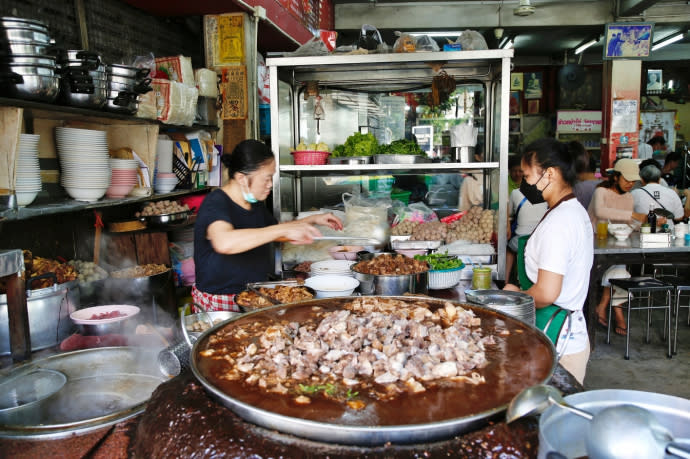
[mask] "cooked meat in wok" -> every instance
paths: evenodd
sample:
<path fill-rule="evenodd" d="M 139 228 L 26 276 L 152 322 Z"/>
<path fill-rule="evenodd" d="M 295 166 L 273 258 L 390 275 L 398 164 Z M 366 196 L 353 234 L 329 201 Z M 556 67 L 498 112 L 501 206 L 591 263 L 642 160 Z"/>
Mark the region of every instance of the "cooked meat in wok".
<path fill-rule="evenodd" d="M 355 409 L 365 408 L 356 395 L 365 391 L 368 397 L 381 400 L 391 400 L 403 394 L 419 393 L 437 385 L 464 382 L 478 384 L 485 381 L 478 371 L 487 364 L 485 346 L 495 343 L 492 335 L 482 336 L 479 318 L 471 311 L 449 303 L 432 312 L 423 301 L 408 301 L 366 296 L 348 302 L 342 309 L 327 312 L 317 307 L 311 319 L 299 322 L 285 320 L 268 326 L 257 321 L 240 328 L 224 329 L 210 339 L 208 348 L 200 351 L 201 359 L 214 359 L 219 365 L 218 378 L 234 381 L 240 380 L 269 392 L 284 394 L 299 404 L 308 404 L 314 396 L 340 400 Z"/>
<path fill-rule="evenodd" d="M 418 260 L 399 254 L 394 255 L 388 254 L 383 254 L 369 260 L 362 261 L 354 265 L 353 269 L 360 273 L 378 275 L 403 275 L 421 273 L 428 271 L 429 267 L 426 262 Z"/>

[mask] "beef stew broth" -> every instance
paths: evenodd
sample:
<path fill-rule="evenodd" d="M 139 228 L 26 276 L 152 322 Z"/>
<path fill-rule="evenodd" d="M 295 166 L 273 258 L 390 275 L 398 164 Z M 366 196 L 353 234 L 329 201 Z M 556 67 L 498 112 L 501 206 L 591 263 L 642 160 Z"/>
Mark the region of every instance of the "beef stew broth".
<path fill-rule="evenodd" d="M 475 371 L 485 378 L 485 382 L 479 384 L 442 381 L 420 393 L 402 393 L 389 401 L 373 397 L 365 391 L 357 394 L 356 399 L 363 402 L 364 409 L 353 409 L 341 400 L 334 400 L 327 397 L 313 397 L 307 406 L 296 403 L 294 394 L 269 393 L 256 386 L 245 383 L 243 379 L 231 380 L 222 377 L 229 368 L 224 360 L 195 356 L 197 368 L 202 376 L 213 386 L 234 399 L 258 408 L 287 416 L 337 424 L 364 426 L 385 426 L 422 424 L 470 416 L 506 405 L 519 392 L 526 387 L 543 382 L 550 377 L 554 366 L 554 351 L 545 338 L 519 321 L 473 305 L 461 304 L 462 308 L 472 310 L 481 320 L 481 329 L 484 336 L 492 334 L 496 343 L 486 346 L 487 365 Z M 206 336 L 195 348 L 200 353 L 219 345 L 214 337 L 220 332 L 235 332 L 240 328 L 267 327 L 278 322 L 303 322 L 313 317 L 315 310 L 335 311 L 341 309 L 350 299 L 336 299 L 308 301 L 289 306 L 279 306 L 240 318 Z M 443 307 L 445 301 L 423 298 L 404 298 L 405 301 L 424 303 L 431 309 Z M 240 348 L 249 344 L 247 340 L 224 340 L 222 346 Z"/>

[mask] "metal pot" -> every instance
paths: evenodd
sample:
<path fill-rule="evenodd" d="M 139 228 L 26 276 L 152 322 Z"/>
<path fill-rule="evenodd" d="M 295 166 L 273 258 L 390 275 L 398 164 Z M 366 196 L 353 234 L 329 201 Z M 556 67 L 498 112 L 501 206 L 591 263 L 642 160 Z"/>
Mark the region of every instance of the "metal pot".
<path fill-rule="evenodd" d="M 37 20 L 25 18 L 17 17 L 6 16 L 0 18 L 0 24 L 2 27 L 15 28 L 25 28 L 44 31 L 47 33 L 48 29 L 46 25 L 42 22 Z"/>
<path fill-rule="evenodd" d="M 351 269 L 354 273 L 354 277 L 360 282 L 359 291 L 365 295 L 382 295 L 391 296 L 402 295 L 406 293 L 424 294 L 428 294 L 428 271 L 419 273 L 402 275 L 376 275 L 357 272 L 353 265 Z"/>
<path fill-rule="evenodd" d="M 123 92 L 133 92 L 139 94 L 143 94 L 152 90 L 152 88 L 150 85 L 150 80 L 149 78 L 136 82 L 133 84 L 126 84 L 109 81 L 109 89 L 114 92 L 114 91 Z"/>
<path fill-rule="evenodd" d="M 690 400 L 673 396 L 649 392 L 627 390 L 608 389 L 587 391 L 564 397 L 567 403 L 594 415 L 607 408 L 624 404 L 637 406 L 652 412 L 662 426 L 668 428 L 675 438 L 690 438 Z M 589 433 L 590 422 L 557 406 L 550 406 L 541 416 L 539 422 L 539 441 L 538 458 L 543 459 L 550 457 L 549 453 L 558 453 L 567 457 L 587 457 L 586 440 Z"/>
<path fill-rule="evenodd" d="M 107 84 L 103 83 L 89 84 L 74 84 L 71 78 L 63 77 L 61 80 L 61 89 L 62 99 L 68 104 L 74 106 L 88 108 L 101 108 L 105 103 L 107 99 Z M 97 82 L 106 80 L 94 80 Z"/>
<path fill-rule="evenodd" d="M 10 425 L 17 424 L 33 424 L 40 423 L 41 419 L 46 415 L 50 399 L 62 389 L 67 381 L 66 375 L 58 371 L 38 368 L 34 370 L 22 373 L 0 381 L 0 424 Z"/>
<path fill-rule="evenodd" d="M 88 70 L 100 70 L 104 72 L 106 71 L 106 67 L 102 60 L 100 55 L 94 52 L 83 50 L 65 50 L 63 56 L 63 61 L 67 67 L 82 67 Z"/>
<path fill-rule="evenodd" d="M 46 45 L 51 44 L 52 40 L 49 34 L 46 32 L 29 28 L 10 28 L 6 27 L 0 30 L 4 31 L 4 37 L 5 41 L 16 42 L 30 42 L 44 44 Z"/>
<path fill-rule="evenodd" d="M 166 310 L 171 308 L 168 302 L 172 301 L 168 296 L 174 296 L 174 290 L 172 270 L 168 270 L 154 275 L 134 278 L 121 278 L 111 277 L 104 279 L 104 286 L 99 296 L 99 304 L 125 304 L 136 305 L 141 308 L 141 314 L 145 316 L 145 320 L 151 319 L 154 323 L 159 323 L 158 313 L 154 304 Z M 117 271 L 110 275 L 117 275 Z"/>
<path fill-rule="evenodd" d="M 12 55 L 2 58 L 3 63 L 1 65 L 11 64 L 9 65 L 32 66 L 36 65 L 41 66 L 45 66 L 55 68 L 56 64 L 56 59 L 54 56 L 44 55 L 34 55 L 12 54 Z"/>
<path fill-rule="evenodd" d="M 79 291 L 77 287 L 77 281 L 72 281 L 61 284 L 55 284 L 50 287 L 26 291 L 31 345 L 31 350 L 34 351 L 54 346 L 69 336 L 73 329 L 73 325 L 69 317 L 70 313 L 76 311 L 80 305 Z M 6 355 L 10 354 L 9 326 L 6 295 L 0 295 L 0 355 Z"/>
<path fill-rule="evenodd" d="M 134 114 L 138 109 L 138 101 L 137 94 L 133 92 L 115 91 L 109 90 L 107 101 L 105 108 L 110 111 L 129 114 Z"/>
<path fill-rule="evenodd" d="M 108 66 L 108 73 L 116 77 L 127 77 L 131 79 L 138 79 L 145 78 L 150 73 L 150 69 L 146 68 L 141 68 L 129 66 L 118 64 L 112 64 Z"/>
<path fill-rule="evenodd" d="M 0 74 L 0 87 L 6 96 L 28 100 L 32 100 L 46 102 L 53 102 L 59 94 L 60 77 L 56 76 L 28 75 L 21 75 L 14 73 L 8 74 Z"/>
<path fill-rule="evenodd" d="M 11 55 L 15 54 L 20 55 L 47 55 L 52 48 L 53 48 L 51 44 L 35 42 L 11 41 L 3 43 L 0 39 L 0 55 Z"/>
<path fill-rule="evenodd" d="M 31 65 L 19 63 L 5 63 L 4 66 L 10 71 L 18 74 L 24 76 L 30 76 L 34 75 L 43 76 L 55 76 L 55 65 Z"/>

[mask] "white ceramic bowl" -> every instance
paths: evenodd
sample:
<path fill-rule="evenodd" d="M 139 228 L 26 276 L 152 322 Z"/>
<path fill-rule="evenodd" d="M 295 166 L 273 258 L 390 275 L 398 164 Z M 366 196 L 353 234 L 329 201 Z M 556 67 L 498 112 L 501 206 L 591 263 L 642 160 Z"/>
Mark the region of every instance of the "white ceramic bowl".
<path fill-rule="evenodd" d="M 339 246 L 334 246 L 328 249 L 328 251 L 332 258 L 340 260 L 356 260 L 357 256 L 357 252 L 364 250 L 364 246 L 348 245 L 337 245 Z"/>
<path fill-rule="evenodd" d="M 76 200 L 83 201 L 91 202 L 96 201 L 104 196 L 104 195 L 108 187 L 92 188 L 80 188 L 76 187 L 64 186 L 65 189 L 69 196 Z"/>
<path fill-rule="evenodd" d="M 625 224 L 608 224 L 608 232 L 618 240 L 625 240 L 632 233 L 633 229 L 629 225 Z"/>
<path fill-rule="evenodd" d="M 36 197 L 39 191 L 23 191 L 15 190 L 16 199 L 18 207 L 23 207 L 28 205 L 32 203 Z"/>
<path fill-rule="evenodd" d="M 305 285 L 315 290 L 316 294 L 316 298 L 324 298 L 344 296 L 348 296 L 352 294 L 355 288 L 359 287 L 359 281 L 353 277 L 341 275 L 319 275 L 310 277 L 305 280 Z"/>

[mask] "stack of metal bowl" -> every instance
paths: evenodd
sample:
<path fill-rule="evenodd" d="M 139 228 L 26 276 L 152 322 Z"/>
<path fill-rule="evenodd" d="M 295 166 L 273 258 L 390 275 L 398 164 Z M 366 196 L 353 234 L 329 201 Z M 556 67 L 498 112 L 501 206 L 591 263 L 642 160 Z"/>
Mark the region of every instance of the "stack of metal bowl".
<path fill-rule="evenodd" d="M 58 95 L 60 78 L 56 73 L 56 56 L 49 54 L 53 41 L 45 24 L 36 20 L 13 17 L 1 17 L 0 22 L 0 91 L 4 96 L 44 102 L 53 102 Z"/>
<path fill-rule="evenodd" d="M 108 86 L 109 84 L 107 102 L 105 108 L 110 111 L 131 114 L 137 113 L 138 108 L 138 96 L 152 90 L 151 83 L 151 78 L 148 79 L 149 69 L 117 64 L 112 64 L 107 66 Z"/>
<path fill-rule="evenodd" d="M 101 56 L 96 53 L 83 50 L 66 50 L 61 53 L 61 97 L 63 102 L 69 105 L 85 108 L 101 109 L 106 102 L 108 93 L 108 82 L 106 70 L 106 66 L 102 61 Z"/>
<path fill-rule="evenodd" d="M 512 316 L 530 325 L 535 326 L 536 312 L 534 299 L 525 293 L 501 290 L 465 290 L 466 299 L 471 303 L 482 305 L 502 312 Z"/>

